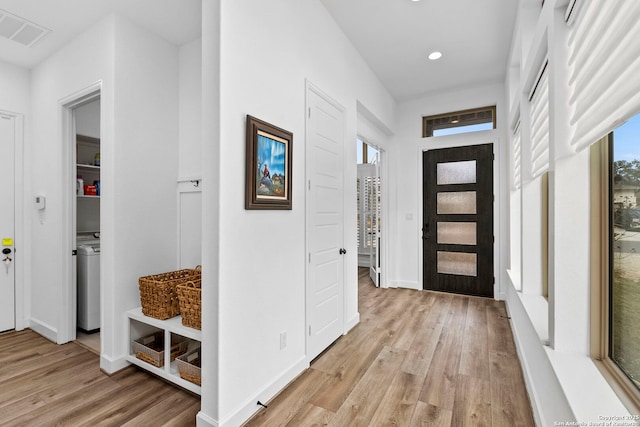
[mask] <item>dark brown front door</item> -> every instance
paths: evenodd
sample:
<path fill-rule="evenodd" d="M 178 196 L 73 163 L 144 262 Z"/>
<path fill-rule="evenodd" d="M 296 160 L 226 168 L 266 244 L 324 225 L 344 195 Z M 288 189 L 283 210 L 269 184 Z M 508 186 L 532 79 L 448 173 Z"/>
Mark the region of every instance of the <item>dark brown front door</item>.
<path fill-rule="evenodd" d="M 432 150 L 423 153 L 423 255 L 424 289 L 489 297 L 493 296 L 493 151 L 493 144 L 485 144 L 463 147 Z"/>

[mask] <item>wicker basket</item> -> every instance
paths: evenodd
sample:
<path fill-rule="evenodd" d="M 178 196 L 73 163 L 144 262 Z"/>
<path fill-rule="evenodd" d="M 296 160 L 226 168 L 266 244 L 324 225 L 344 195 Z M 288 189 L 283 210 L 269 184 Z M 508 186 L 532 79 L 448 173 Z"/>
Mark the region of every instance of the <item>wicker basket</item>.
<path fill-rule="evenodd" d="M 142 309 L 143 314 L 147 316 L 162 320 L 174 317 L 180 314 L 178 299 L 176 291 L 176 286 L 188 282 L 200 283 L 201 278 L 200 265 L 193 269 L 186 269 L 165 273 L 141 277 L 139 279 L 139 286 Z"/>
<path fill-rule="evenodd" d="M 201 328 L 201 281 L 191 281 L 177 286 L 177 292 L 179 303 L 179 307 L 182 318 L 182 325 L 200 330 Z"/>
<path fill-rule="evenodd" d="M 176 359 L 180 376 L 180 377 L 197 385 L 201 385 L 201 348 L 199 347 L 192 351 L 179 357 Z"/>
<path fill-rule="evenodd" d="M 158 367 L 164 367 L 164 331 L 159 331 L 151 335 L 132 341 L 132 348 L 137 358 Z M 189 342 L 186 338 L 178 336 L 172 336 L 172 341 L 170 358 L 170 362 L 187 352 Z"/>

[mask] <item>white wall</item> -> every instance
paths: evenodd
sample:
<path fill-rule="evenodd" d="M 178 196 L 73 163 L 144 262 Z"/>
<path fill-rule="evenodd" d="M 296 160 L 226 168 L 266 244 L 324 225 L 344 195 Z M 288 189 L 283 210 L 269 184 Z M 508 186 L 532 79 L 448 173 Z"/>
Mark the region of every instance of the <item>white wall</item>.
<path fill-rule="evenodd" d="M 60 120 L 62 108 L 59 104 L 60 100 L 90 86 L 99 81 L 103 81 L 102 114 L 102 124 L 106 130 L 113 126 L 113 48 L 114 18 L 109 18 L 98 23 L 32 70 L 31 95 L 32 113 L 30 119 L 31 138 L 25 149 L 25 174 L 27 184 L 25 191 L 29 198 L 36 194 L 47 196 L 47 209 L 41 213 L 37 212 L 29 202 L 25 205 L 25 213 L 32 237 L 31 264 L 31 327 L 54 341 L 58 341 L 62 310 L 72 310 L 66 303 L 63 308 L 63 276 L 68 260 L 68 254 L 63 254 L 61 248 L 66 247 L 61 243 L 74 231 L 63 227 L 68 221 L 65 191 L 70 191 L 62 181 L 63 165 L 71 166 L 65 156 L 70 148 L 63 145 Z M 113 147 L 112 132 L 103 135 L 104 147 Z M 107 153 L 103 151 L 103 157 L 110 158 Z"/>
<path fill-rule="evenodd" d="M 129 344 L 123 339 L 127 326 L 123 312 L 140 305 L 138 282 L 140 276 L 175 270 L 177 266 L 177 216 L 176 195 L 178 168 L 178 72 L 179 56 L 177 47 L 121 18 L 115 18 L 114 130 L 111 157 L 103 160 L 112 178 L 108 189 L 110 197 L 102 201 L 109 211 L 101 218 L 110 217 L 111 222 L 102 221 L 109 240 L 101 239 L 102 254 L 105 248 L 113 258 L 102 269 L 110 276 L 106 281 L 110 296 L 103 306 L 112 326 L 112 336 L 103 337 L 103 344 L 110 339 L 112 352 L 102 356 L 114 361 L 115 368 L 128 350 Z"/>
<path fill-rule="evenodd" d="M 179 47 L 179 140 L 178 163 L 178 194 L 177 198 L 179 219 L 178 230 L 179 249 L 178 258 L 178 268 L 191 268 L 202 263 L 202 198 L 201 191 L 204 184 L 202 178 L 202 40 L 199 38 Z"/>
<path fill-rule="evenodd" d="M 183 179 L 201 178 L 202 174 L 201 138 L 202 126 L 202 39 L 196 39 L 180 47 L 179 52 L 179 137 L 180 142 L 178 155 L 179 169 L 179 177 Z"/>
<path fill-rule="evenodd" d="M 0 92 L 2 95 L 0 98 L 0 110 L 2 110 L 24 114 L 28 113 L 29 109 L 29 95 L 30 91 L 29 84 L 30 74 L 29 70 L 0 60 Z"/>
<path fill-rule="evenodd" d="M 496 155 L 494 182 L 497 203 L 494 209 L 496 243 L 501 236 L 507 235 L 499 218 L 506 213 L 506 206 L 499 205 L 503 188 L 504 164 L 499 160 L 504 157 L 505 107 L 503 86 L 496 84 L 443 93 L 437 93 L 399 104 L 397 112 L 397 131 L 394 136 L 392 145 L 388 152 L 393 183 L 390 191 L 395 195 L 390 211 L 389 226 L 392 231 L 390 237 L 391 241 L 389 282 L 391 286 L 418 289 L 423 287 L 421 273 L 422 260 L 421 256 L 422 200 L 422 152 L 431 149 L 493 142 Z M 426 138 L 422 138 L 422 117 L 435 114 L 488 106 L 497 105 L 497 129 L 493 131 L 485 131 L 459 135 Z M 496 245 L 495 260 L 501 262 L 503 255 L 503 245 Z M 496 282 L 500 281 L 499 274 L 496 274 Z"/>
<path fill-rule="evenodd" d="M 330 17 L 319 1 L 276 0 L 267 3 L 244 0 L 221 1 L 220 115 L 219 160 L 205 156 L 203 163 L 219 170 L 219 257 L 217 278 L 203 278 L 203 287 L 217 287 L 219 302 L 203 293 L 204 303 L 218 303 L 218 319 L 204 320 L 203 331 L 205 341 L 219 332 L 219 379 L 217 391 L 204 388 L 202 414 L 220 421 L 222 425 L 237 425 L 257 410 L 256 400 L 267 401 L 278 389 L 273 385 L 285 383 L 306 366 L 305 339 L 305 80 L 309 81 L 341 104 L 346 110 L 345 146 L 345 164 L 349 167 L 345 175 L 345 244 L 348 251 L 346 265 L 347 320 L 357 318 L 357 252 L 355 238 L 355 211 L 357 101 L 364 105 L 389 127 L 393 125 L 394 102 Z M 244 211 L 245 120 L 247 113 L 293 132 L 293 209 L 289 211 Z M 283 351 L 279 350 L 279 335 L 282 330 L 288 332 L 288 345 Z M 207 403 L 215 392 L 219 393 L 219 408 Z M 206 27 L 218 23 L 204 21 L 203 26 L 203 53 L 208 54 L 204 41 Z M 204 222 L 211 222 L 206 205 L 209 196 L 205 194 Z M 202 382 L 216 381 L 215 373 L 209 371 Z M 211 77 L 203 73 L 204 82 Z"/>
<path fill-rule="evenodd" d="M 178 49 L 165 41 L 138 28 L 123 18 L 110 16 L 92 27 L 35 68 L 32 75 L 33 139 L 26 151 L 27 174 L 31 179 L 27 194 L 43 194 L 47 196 L 47 210 L 42 218 L 29 205 L 27 213 L 31 218 L 32 240 L 32 327 L 52 339 L 58 341 L 62 310 L 70 309 L 52 302 L 60 301 L 65 286 L 62 279 L 67 256 L 60 252 L 61 243 L 70 231 L 60 226 L 66 223 L 64 200 L 67 189 L 62 181 L 65 149 L 60 132 L 61 107 L 58 101 L 102 81 L 101 102 L 101 228 L 102 352 L 101 367 L 109 373 L 125 365 L 123 359 L 127 349 L 124 311 L 139 305 L 137 277 L 176 269 L 176 193 L 178 142 Z"/>

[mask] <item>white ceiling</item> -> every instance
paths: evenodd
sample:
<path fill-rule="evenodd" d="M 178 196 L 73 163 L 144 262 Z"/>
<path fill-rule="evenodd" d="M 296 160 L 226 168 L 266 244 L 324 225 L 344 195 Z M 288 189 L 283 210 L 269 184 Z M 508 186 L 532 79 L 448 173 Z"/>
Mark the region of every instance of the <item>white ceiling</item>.
<path fill-rule="evenodd" d="M 394 98 L 399 101 L 417 97 L 427 93 L 480 84 L 502 82 L 504 78 L 516 15 L 518 0 L 423 0 L 415 2 L 410 0 L 321 0 L 330 13 Z M 436 61 L 429 61 L 426 55 L 435 50 L 443 52 L 442 58 Z"/>
<path fill-rule="evenodd" d="M 396 100 L 401 101 L 435 91 L 503 81 L 518 2 L 514 0 L 423 0 L 415 2 L 410 0 L 321 0 L 339 25 Z M 0 0 L 0 8 L 52 30 L 50 34 L 30 48 L 0 37 L 0 60 L 31 68 L 110 13 L 117 13 L 179 46 L 200 36 L 201 32 L 201 0 Z M 427 54 L 435 50 L 441 51 L 444 57 L 434 62 L 426 59 Z"/>
<path fill-rule="evenodd" d="M 27 68 L 31 68 L 49 56 L 85 30 L 109 14 L 116 13 L 127 18 L 141 27 L 159 35 L 175 45 L 179 46 L 200 36 L 201 32 L 201 0 L 0 0 L 0 9 L 52 30 L 47 36 L 30 48 L 4 38 L 0 38 L 0 59 Z"/>

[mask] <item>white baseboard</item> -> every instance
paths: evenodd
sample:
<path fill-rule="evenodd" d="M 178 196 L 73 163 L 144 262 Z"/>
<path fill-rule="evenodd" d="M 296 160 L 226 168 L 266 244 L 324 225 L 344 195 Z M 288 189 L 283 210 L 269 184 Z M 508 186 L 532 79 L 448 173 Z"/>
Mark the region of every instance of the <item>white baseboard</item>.
<path fill-rule="evenodd" d="M 199 411 L 196 418 L 196 427 L 219 427 L 219 426 L 218 422 L 202 412 L 203 411 Z"/>
<path fill-rule="evenodd" d="M 358 311 L 353 317 L 346 322 L 345 327 L 345 334 L 347 333 L 357 325 L 360 321 L 360 316 Z"/>
<path fill-rule="evenodd" d="M 54 343 L 58 343 L 58 333 L 57 329 L 52 326 L 33 318 L 29 319 L 29 327 L 35 332 L 41 335 Z"/>
<path fill-rule="evenodd" d="M 250 398 L 234 413 L 225 419 L 217 423 L 218 427 L 236 427 L 243 424 L 256 412 L 260 409 L 256 402 L 261 402 L 266 403 L 276 395 L 283 389 L 293 380 L 309 367 L 306 356 L 301 358 L 288 369 L 276 378 L 259 392 L 255 394 Z M 202 421 L 208 423 L 214 421 L 202 413 Z M 200 421 L 201 414 L 197 417 Z M 216 425 L 214 424 L 202 424 L 205 425 Z"/>
<path fill-rule="evenodd" d="M 392 288 L 402 288 L 420 290 L 423 288 L 417 283 L 419 282 L 399 281 L 390 281 L 389 283 L 389 287 Z"/>
<path fill-rule="evenodd" d="M 109 375 L 111 375 L 129 366 L 130 364 L 124 357 L 115 359 L 110 358 L 102 354 L 100 357 L 100 369 Z"/>

